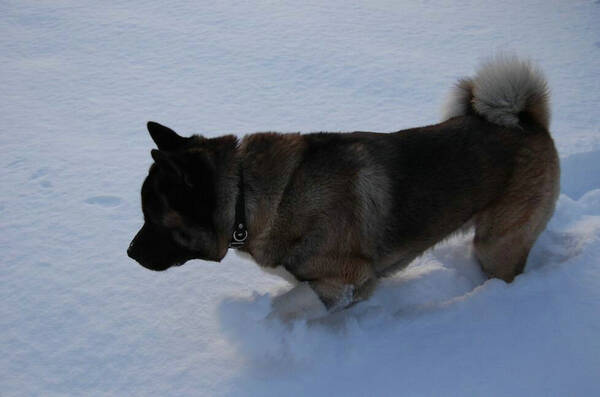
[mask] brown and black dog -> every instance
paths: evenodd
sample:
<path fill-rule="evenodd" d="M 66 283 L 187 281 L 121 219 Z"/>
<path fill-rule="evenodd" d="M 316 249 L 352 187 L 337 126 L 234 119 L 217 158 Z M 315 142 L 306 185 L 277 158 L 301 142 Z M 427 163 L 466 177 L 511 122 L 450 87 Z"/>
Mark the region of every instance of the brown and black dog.
<path fill-rule="evenodd" d="M 530 249 L 552 215 L 559 190 L 559 161 L 549 130 L 548 88 L 541 72 L 528 63 L 513 57 L 497 57 L 483 66 L 474 78 L 461 80 L 451 94 L 443 123 L 391 133 L 364 132 L 297 134 L 257 133 L 246 136 L 240 141 L 232 135 L 208 139 L 201 136 L 182 137 L 158 123 L 148 123 L 148 129 L 159 150 L 151 151 L 155 161 L 142 187 L 142 205 L 145 221 L 127 253 L 148 269 L 163 270 L 191 259 L 221 261 L 231 244 L 246 253 L 265 269 L 284 268 L 299 284 L 273 304 L 284 318 L 308 311 L 337 310 L 368 297 L 380 278 L 405 267 L 416 257 L 453 232 L 471 225 L 475 228 L 474 251 L 485 273 L 510 282 L 525 266 Z"/>

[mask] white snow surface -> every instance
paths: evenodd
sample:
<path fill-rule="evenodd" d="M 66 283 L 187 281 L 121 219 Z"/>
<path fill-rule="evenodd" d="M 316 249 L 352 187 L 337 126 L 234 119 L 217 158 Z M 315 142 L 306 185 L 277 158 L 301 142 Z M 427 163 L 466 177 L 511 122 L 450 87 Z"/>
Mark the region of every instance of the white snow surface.
<path fill-rule="evenodd" d="M 600 1 L 371 1 L 367 2 L 323 1 L 208 2 L 148 1 L 109 2 L 62 0 L 48 2 L 5 0 L 0 5 L 0 396 L 292 396 L 296 395 L 439 396 L 600 396 L 600 7 Z M 469 234 L 453 238 L 415 260 L 406 270 L 384 281 L 371 299 L 318 322 L 296 321 L 288 325 L 266 320 L 272 298 L 291 287 L 285 280 L 263 273 L 255 264 L 230 253 L 221 264 L 195 261 L 160 274 L 148 271 L 126 257 L 126 247 L 142 222 L 139 189 L 151 162 L 152 143 L 144 129 L 147 119 L 163 123 L 184 134 L 243 134 L 258 131 L 391 131 L 438 122 L 445 96 L 459 76 L 471 75 L 481 61 L 503 50 L 531 59 L 545 71 L 552 91 L 552 129 L 563 163 L 562 190 L 555 215 L 535 246 L 524 273 L 511 284 L 485 278 L 473 258 Z"/>

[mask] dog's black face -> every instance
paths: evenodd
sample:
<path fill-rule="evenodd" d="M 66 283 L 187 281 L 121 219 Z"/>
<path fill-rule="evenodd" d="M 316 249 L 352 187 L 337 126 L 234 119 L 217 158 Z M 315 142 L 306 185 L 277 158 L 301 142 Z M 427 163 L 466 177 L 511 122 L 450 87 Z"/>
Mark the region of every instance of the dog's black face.
<path fill-rule="evenodd" d="M 152 150 L 152 156 L 155 161 L 142 187 L 142 207 L 145 223 L 132 241 L 126 253 L 149 270 L 161 271 L 173 266 L 180 265 L 191 259 L 198 259 L 220 261 L 224 255 L 223 249 L 219 249 L 218 238 L 213 221 L 213 212 L 215 208 L 215 166 L 206 146 L 207 139 L 197 136 L 185 138 L 164 126 L 150 122 L 148 129 L 159 150 Z"/>

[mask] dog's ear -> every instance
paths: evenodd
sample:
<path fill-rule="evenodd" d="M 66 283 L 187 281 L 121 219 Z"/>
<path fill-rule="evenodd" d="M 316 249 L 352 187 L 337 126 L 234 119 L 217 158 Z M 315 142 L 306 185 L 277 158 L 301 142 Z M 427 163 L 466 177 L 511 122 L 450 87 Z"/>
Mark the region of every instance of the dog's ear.
<path fill-rule="evenodd" d="M 189 139 L 184 137 L 179 136 L 176 132 L 169 128 L 158 123 L 150 121 L 147 125 L 148 130 L 153 140 L 156 144 L 159 150 L 170 151 L 176 150 L 185 144 Z"/>

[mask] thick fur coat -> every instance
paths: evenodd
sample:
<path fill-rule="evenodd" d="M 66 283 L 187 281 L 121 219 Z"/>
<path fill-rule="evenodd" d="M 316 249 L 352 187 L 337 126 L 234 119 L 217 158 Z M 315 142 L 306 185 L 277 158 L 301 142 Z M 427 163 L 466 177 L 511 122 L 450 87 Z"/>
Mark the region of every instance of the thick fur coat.
<path fill-rule="evenodd" d="M 473 78 L 461 79 L 450 95 L 443 123 L 391 133 L 364 132 L 299 134 L 255 133 L 238 140 L 232 136 L 207 139 L 196 135 L 186 139 L 153 122 L 148 128 L 159 149 L 152 152 L 155 161 L 141 191 L 145 222 L 127 253 L 149 269 L 162 270 L 193 258 L 220 260 L 225 256 L 236 217 L 235 202 L 242 188 L 245 199 L 248 239 L 242 249 L 264 268 L 284 268 L 300 284 L 273 304 L 285 317 L 309 310 L 337 310 L 368 297 L 380 278 L 407 266 L 415 257 L 466 224 L 475 226 L 474 251 L 485 273 L 509 282 L 524 269 L 530 249 L 552 215 L 559 188 L 559 161 L 548 129 L 550 116 L 547 85 L 541 72 L 528 63 L 513 57 L 498 57 L 484 65 Z"/>

